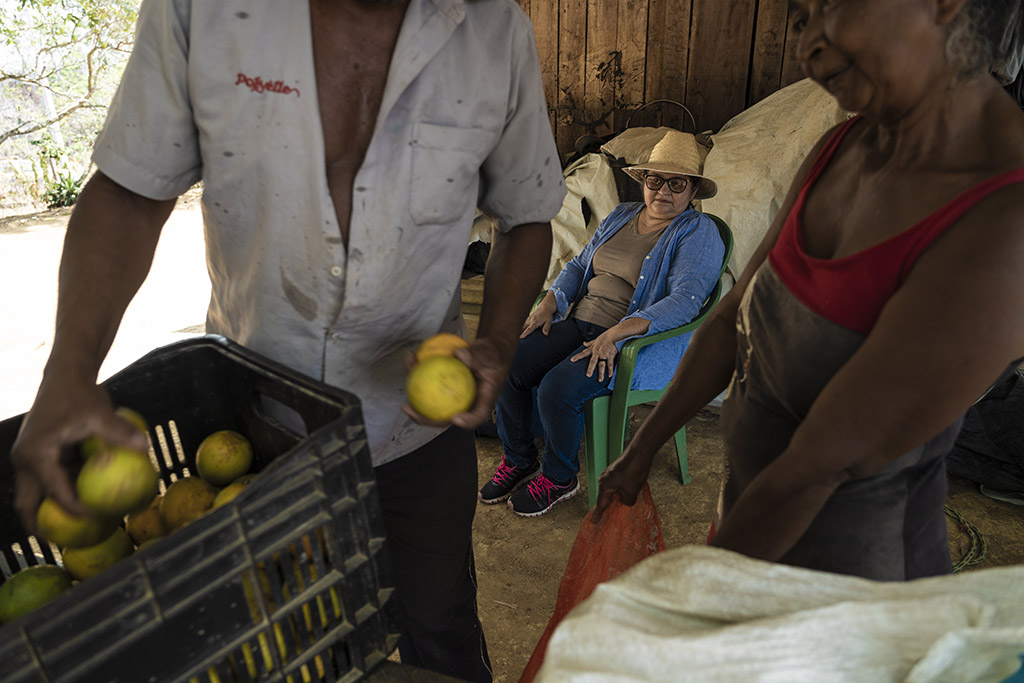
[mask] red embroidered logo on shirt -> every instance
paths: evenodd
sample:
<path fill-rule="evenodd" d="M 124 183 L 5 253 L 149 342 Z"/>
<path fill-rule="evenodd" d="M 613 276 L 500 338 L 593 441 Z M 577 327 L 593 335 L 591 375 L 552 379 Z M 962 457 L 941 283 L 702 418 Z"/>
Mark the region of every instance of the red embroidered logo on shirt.
<path fill-rule="evenodd" d="M 297 97 L 301 97 L 299 90 L 295 88 L 285 85 L 282 80 L 272 81 L 264 81 L 259 77 L 252 78 L 242 73 L 238 73 L 235 85 L 244 84 L 253 91 L 258 93 L 271 92 L 285 94 L 290 94 L 294 93 Z"/>

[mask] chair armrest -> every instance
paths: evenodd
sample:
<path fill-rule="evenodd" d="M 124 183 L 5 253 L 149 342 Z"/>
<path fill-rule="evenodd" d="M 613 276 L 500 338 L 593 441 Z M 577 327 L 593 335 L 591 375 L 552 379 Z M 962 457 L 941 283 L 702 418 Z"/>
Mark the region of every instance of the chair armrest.
<path fill-rule="evenodd" d="M 677 336 L 693 330 L 700 324 L 701 320 L 697 319 L 681 326 L 664 331 L 656 334 L 635 338 L 628 341 L 624 344 L 620 353 L 620 357 L 624 357 L 628 355 L 635 358 L 640 349 L 663 340 Z"/>
<path fill-rule="evenodd" d="M 622 347 L 617 365 L 616 392 L 622 384 L 622 380 L 626 381 L 626 388 L 627 392 L 631 383 L 638 354 L 641 349 L 654 343 L 690 332 L 698 328 L 718 301 L 721 295 L 722 285 L 721 279 L 718 280 L 711 294 L 702 306 L 696 318 L 681 326 L 658 333 L 629 340 Z"/>
<path fill-rule="evenodd" d="M 548 291 L 547 289 L 543 289 L 538 296 L 534 302 L 531 307 L 531 312 L 536 309 L 545 297 Z"/>
<path fill-rule="evenodd" d="M 693 330 L 701 323 L 699 319 L 679 327 L 670 329 L 657 334 L 631 339 L 624 344 L 620 352 L 616 369 L 616 382 L 613 393 L 618 393 L 621 386 L 623 391 L 628 391 L 631 385 L 637 359 L 640 349 L 663 340 L 677 336 Z"/>

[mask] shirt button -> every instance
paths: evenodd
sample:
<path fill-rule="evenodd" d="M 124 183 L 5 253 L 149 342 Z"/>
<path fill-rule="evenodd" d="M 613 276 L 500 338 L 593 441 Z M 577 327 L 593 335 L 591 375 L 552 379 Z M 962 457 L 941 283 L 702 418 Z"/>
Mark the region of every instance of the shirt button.
<path fill-rule="evenodd" d="M 342 269 L 338 266 L 333 266 L 330 271 L 332 276 L 339 277 L 342 273 Z"/>
<path fill-rule="evenodd" d="M 332 333 L 331 335 L 331 339 L 336 341 L 340 339 L 340 334 L 338 333 Z"/>
<path fill-rule="evenodd" d="M 643 278 L 644 280 L 644 275 L 643 277 L 642 275 L 638 278 L 642 280 Z"/>
<path fill-rule="evenodd" d="M 645 260 L 649 260 L 650 258 L 650 256 L 648 255 Z"/>

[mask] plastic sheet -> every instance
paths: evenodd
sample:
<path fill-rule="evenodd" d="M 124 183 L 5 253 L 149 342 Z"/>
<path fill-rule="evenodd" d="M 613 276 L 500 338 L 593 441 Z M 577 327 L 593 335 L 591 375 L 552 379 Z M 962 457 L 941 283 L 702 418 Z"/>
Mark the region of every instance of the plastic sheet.
<path fill-rule="evenodd" d="M 552 635 L 537 682 L 585 683 L 719 683 L 784 681 L 791 683 L 994 683 L 1014 681 L 1024 649 L 1024 566 L 1004 566 L 901 582 L 883 582 L 766 562 L 712 546 L 685 546 L 650 557 L 613 580 L 600 584 L 591 596 L 565 616 Z"/>

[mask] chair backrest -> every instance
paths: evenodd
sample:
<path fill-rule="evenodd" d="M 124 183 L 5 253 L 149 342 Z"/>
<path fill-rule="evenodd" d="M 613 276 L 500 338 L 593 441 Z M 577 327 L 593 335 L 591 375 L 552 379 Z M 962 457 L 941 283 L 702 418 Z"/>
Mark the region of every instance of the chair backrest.
<path fill-rule="evenodd" d="M 728 266 L 734 244 L 734 238 L 731 230 L 725 221 L 716 215 L 709 213 L 704 214 L 712 219 L 715 223 L 719 231 L 720 236 L 725 246 L 725 250 L 723 258 L 723 263 L 719 275 L 720 279 Z"/>
<path fill-rule="evenodd" d="M 729 262 L 733 247 L 733 235 L 727 223 L 718 216 L 708 213 L 706 215 L 714 221 L 718 229 L 725 248 L 723 259 L 718 278 L 712 292 L 705 301 L 698 313 L 687 326 L 695 329 L 703 320 L 717 303 L 722 295 L 723 284 L 722 279 Z"/>
<path fill-rule="evenodd" d="M 714 287 L 712 292 L 705 301 L 698 313 L 687 325 L 696 328 L 708 314 L 712 308 L 716 305 L 720 298 L 722 293 L 722 281 L 720 276 Z"/>

